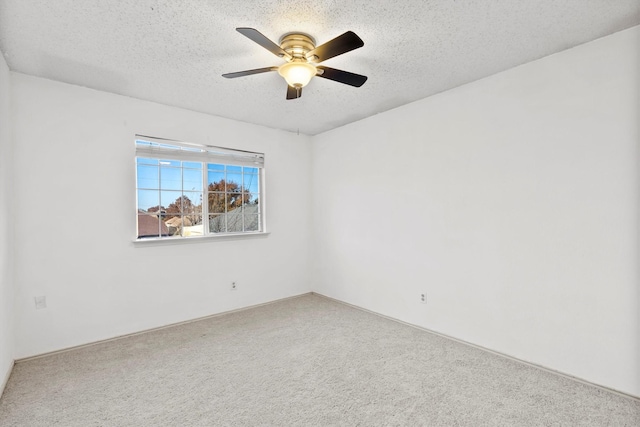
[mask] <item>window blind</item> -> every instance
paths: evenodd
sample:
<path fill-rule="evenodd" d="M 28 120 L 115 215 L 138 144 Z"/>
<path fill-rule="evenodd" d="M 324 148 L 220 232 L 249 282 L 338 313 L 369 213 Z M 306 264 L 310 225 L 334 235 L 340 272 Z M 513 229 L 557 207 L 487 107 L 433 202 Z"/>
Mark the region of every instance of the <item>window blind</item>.
<path fill-rule="evenodd" d="M 162 159 L 216 163 L 262 168 L 264 165 L 264 153 L 253 152 L 213 146 L 203 145 L 141 135 L 136 135 L 136 156 L 139 157 Z"/>

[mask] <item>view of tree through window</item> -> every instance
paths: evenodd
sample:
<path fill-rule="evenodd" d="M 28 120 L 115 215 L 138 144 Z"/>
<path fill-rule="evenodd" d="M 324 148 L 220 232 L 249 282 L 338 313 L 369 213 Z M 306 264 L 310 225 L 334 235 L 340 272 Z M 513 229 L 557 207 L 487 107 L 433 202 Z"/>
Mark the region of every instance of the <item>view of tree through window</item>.
<path fill-rule="evenodd" d="M 260 169 L 257 167 L 179 160 L 137 157 L 137 220 L 138 238 L 188 237 L 219 233 L 237 233 L 261 231 L 260 180 Z"/>

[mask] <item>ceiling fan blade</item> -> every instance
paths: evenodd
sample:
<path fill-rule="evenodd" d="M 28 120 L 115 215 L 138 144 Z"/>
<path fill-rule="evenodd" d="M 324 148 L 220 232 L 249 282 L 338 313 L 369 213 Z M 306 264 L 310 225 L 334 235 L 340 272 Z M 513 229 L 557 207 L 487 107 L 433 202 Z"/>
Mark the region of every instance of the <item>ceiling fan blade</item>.
<path fill-rule="evenodd" d="M 296 88 L 288 85 L 287 90 L 286 98 L 287 100 L 300 98 L 302 94 L 302 88 Z"/>
<path fill-rule="evenodd" d="M 291 59 L 291 55 L 286 52 L 279 46 L 273 42 L 261 33 L 255 29 L 251 28 L 240 27 L 235 29 L 236 30 L 253 41 L 274 54 L 279 57 L 284 58 Z"/>
<path fill-rule="evenodd" d="M 367 78 L 366 76 L 353 73 L 323 66 L 318 66 L 317 69 L 322 71 L 317 74 L 318 78 L 319 77 L 325 78 L 356 87 L 360 87 L 366 82 Z"/>
<path fill-rule="evenodd" d="M 277 67 L 266 67 L 264 68 L 254 69 L 237 72 L 223 74 L 222 76 L 226 78 L 234 78 L 246 76 L 254 74 L 264 73 L 266 72 L 275 71 L 279 68 Z"/>
<path fill-rule="evenodd" d="M 362 47 L 364 43 L 354 32 L 349 31 L 319 46 L 307 53 L 307 57 L 311 61 L 318 63 L 358 48 Z"/>

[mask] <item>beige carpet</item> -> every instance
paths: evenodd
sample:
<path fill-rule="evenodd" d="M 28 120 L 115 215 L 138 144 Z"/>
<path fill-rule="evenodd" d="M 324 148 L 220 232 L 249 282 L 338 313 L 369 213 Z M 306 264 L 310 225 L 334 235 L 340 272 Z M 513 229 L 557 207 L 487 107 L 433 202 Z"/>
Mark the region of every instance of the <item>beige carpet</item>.
<path fill-rule="evenodd" d="M 0 426 L 268 426 L 477 426 L 494 425 L 517 426 L 640 426 L 640 401 L 590 386 L 317 296 L 308 295 L 234 313 L 19 363 L 15 367 L 0 405 Z"/>

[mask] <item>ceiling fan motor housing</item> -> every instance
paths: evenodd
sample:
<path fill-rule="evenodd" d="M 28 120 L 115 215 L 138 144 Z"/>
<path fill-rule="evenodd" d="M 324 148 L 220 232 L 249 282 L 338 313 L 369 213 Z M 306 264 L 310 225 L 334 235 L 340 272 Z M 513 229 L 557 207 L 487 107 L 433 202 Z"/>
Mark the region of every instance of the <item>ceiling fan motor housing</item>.
<path fill-rule="evenodd" d="M 288 33 L 282 36 L 279 42 L 282 49 L 293 57 L 292 61 L 312 61 L 314 58 L 307 58 L 307 53 L 315 49 L 315 40 L 309 34 L 300 33 L 294 32 L 296 33 Z"/>

